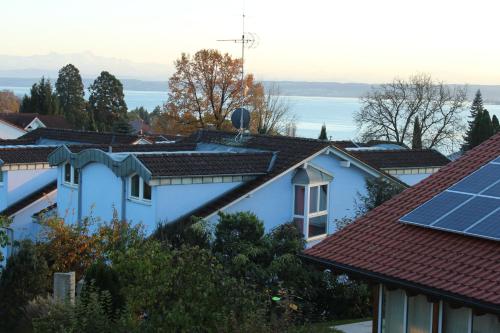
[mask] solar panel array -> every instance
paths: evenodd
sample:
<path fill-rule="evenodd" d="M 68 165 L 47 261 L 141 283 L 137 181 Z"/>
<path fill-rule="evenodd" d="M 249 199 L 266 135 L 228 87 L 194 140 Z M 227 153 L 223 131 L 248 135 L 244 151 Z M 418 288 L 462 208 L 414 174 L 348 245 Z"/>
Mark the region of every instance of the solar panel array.
<path fill-rule="evenodd" d="M 496 240 L 500 240 L 500 157 L 490 162 L 441 193 L 402 217 L 400 222 L 463 234 Z"/>

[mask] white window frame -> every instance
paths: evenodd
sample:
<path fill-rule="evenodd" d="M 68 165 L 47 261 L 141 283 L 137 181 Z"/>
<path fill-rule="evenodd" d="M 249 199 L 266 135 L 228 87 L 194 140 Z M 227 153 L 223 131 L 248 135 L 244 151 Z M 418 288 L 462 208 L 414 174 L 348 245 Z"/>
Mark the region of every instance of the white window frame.
<path fill-rule="evenodd" d="M 64 185 L 71 187 L 78 187 L 79 185 L 79 179 L 77 184 L 75 181 L 75 167 L 68 162 L 64 164 L 62 170 L 62 181 Z M 66 165 L 70 165 L 70 182 L 66 181 Z"/>
<path fill-rule="evenodd" d="M 129 200 L 138 202 L 143 203 L 151 203 L 151 200 L 153 195 L 152 186 L 148 184 L 150 186 L 151 190 L 151 199 L 148 199 L 144 198 L 144 184 L 146 183 L 142 177 L 137 174 L 134 174 L 128 177 L 128 198 Z M 139 177 L 139 196 L 137 197 L 132 195 L 132 179 L 135 175 Z"/>
<path fill-rule="evenodd" d="M 317 182 L 319 183 L 305 184 L 294 184 L 293 191 L 293 196 L 292 213 L 293 219 L 303 219 L 303 231 L 304 237 L 307 241 L 311 241 L 323 238 L 328 234 L 329 223 L 328 216 L 329 208 L 330 186 L 330 182 Z M 311 237 L 309 237 L 309 222 L 310 218 L 313 218 L 326 215 L 326 226 L 325 233 Z M 304 215 L 299 215 L 295 214 L 295 195 L 297 186 L 303 187 L 305 188 L 304 199 Z M 310 199 L 311 189 L 317 187 L 318 194 L 317 199 L 317 211 L 312 213 L 310 211 Z M 322 211 L 319 210 L 320 204 L 320 186 L 327 185 L 326 198 L 326 209 Z"/>

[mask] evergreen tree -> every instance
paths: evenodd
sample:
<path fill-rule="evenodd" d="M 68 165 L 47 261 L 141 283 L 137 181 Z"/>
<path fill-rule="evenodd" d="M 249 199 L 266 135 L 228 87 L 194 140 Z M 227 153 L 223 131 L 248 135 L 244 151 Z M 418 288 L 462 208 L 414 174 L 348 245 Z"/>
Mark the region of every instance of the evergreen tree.
<path fill-rule="evenodd" d="M 422 130 L 419 119 L 417 116 L 415 119 L 413 131 L 412 144 L 412 149 L 422 149 Z"/>
<path fill-rule="evenodd" d="M 126 119 L 121 118 L 119 119 L 113 123 L 112 127 L 112 131 L 113 133 L 122 134 L 131 134 L 133 131 L 133 129 Z"/>
<path fill-rule="evenodd" d="M 78 129 L 84 129 L 87 123 L 86 103 L 84 97 L 84 86 L 78 69 L 73 64 L 68 64 L 59 70 L 58 78 L 55 85 L 57 94 L 61 105 L 61 110 L 63 115 L 68 122 Z"/>
<path fill-rule="evenodd" d="M 323 123 L 320 134 L 318 138 L 320 140 L 328 140 L 328 138 L 326 130 L 326 125 L 324 124 Z"/>
<path fill-rule="evenodd" d="M 496 115 L 493 115 L 492 120 L 493 134 L 499 133 L 500 131 L 500 125 L 499 120 Z"/>
<path fill-rule="evenodd" d="M 91 114 L 91 123 L 90 127 L 99 131 L 108 131 L 112 130 L 113 124 L 120 119 L 126 121 L 127 115 L 127 107 L 124 100 L 123 87 L 122 83 L 114 76 L 107 71 L 103 71 L 100 75 L 89 88 L 90 95 L 89 98 L 89 110 Z"/>
<path fill-rule="evenodd" d="M 489 138 L 493 135 L 493 127 L 491 118 L 489 113 L 486 109 L 482 112 L 482 116 L 479 125 L 478 137 L 479 139 L 479 144 L 483 142 Z"/>
<path fill-rule="evenodd" d="M 476 146 L 480 140 L 480 136 L 478 132 L 479 128 L 479 124 L 481 121 L 484 108 L 482 95 L 479 89 L 477 91 L 470 109 L 470 115 L 471 121 L 469 121 L 469 125 L 468 129 L 464 138 L 465 141 L 462 147 L 464 151 L 468 150 Z"/>
<path fill-rule="evenodd" d="M 56 115 L 60 114 L 60 106 L 58 98 L 54 92 L 50 80 L 46 80 L 43 76 L 40 81 L 32 86 L 30 90 L 30 96 L 26 95 L 23 97 L 22 102 L 20 108 L 20 112 L 25 113 L 37 113 L 45 115 Z"/>

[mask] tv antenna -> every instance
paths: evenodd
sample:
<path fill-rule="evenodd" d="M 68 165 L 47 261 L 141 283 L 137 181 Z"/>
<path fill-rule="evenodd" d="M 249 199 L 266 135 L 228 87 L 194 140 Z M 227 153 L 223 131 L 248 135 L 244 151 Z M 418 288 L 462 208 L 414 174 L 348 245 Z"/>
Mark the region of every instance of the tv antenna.
<path fill-rule="evenodd" d="M 222 39 L 216 41 L 225 42 L 241 43 L 241 88 L 241 92 L 242 100 L 244 100 L 246 93 L 245 73 L 244 68 L 245 52 L 245 48 L 253 48 L 257 47 L 258 43 L 258 38 L 256 34 L 250 33 L 245 32 L 245 13 L 243 10 L 242 17 L 242 33 L 241 38 L 235 39 Z M 248 125 L 249 121 L 245 119 L 249 114 L 248 110 L 242 108 L 238 108 L 232 112 L 234 113 L 237 112 L 240 117 L 239 121 L 233 121 L 233 125 L 240 131 L 236 137 L 236 140 L 239 141 L 242 139 L 245 129 Z M 234 118 L 232 115 L 232 119 Z M 235 125 L 238 124 L 239 126 Z"/>

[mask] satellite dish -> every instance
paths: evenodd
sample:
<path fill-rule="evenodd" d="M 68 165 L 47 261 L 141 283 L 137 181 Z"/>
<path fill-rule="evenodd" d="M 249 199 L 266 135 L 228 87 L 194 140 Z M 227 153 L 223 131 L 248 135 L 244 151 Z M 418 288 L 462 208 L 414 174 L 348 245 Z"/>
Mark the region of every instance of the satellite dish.
<path fill-rule="evenodd" d="M 242 129 L 241 128 L 245 129 L 249 127 L 250 119 L 250 113 L 247 109 L 243 108 L 238 108 L 233 111 L 233 112 L 231 116 L 231 121 L 234 127 L 238 129 Z"/>

